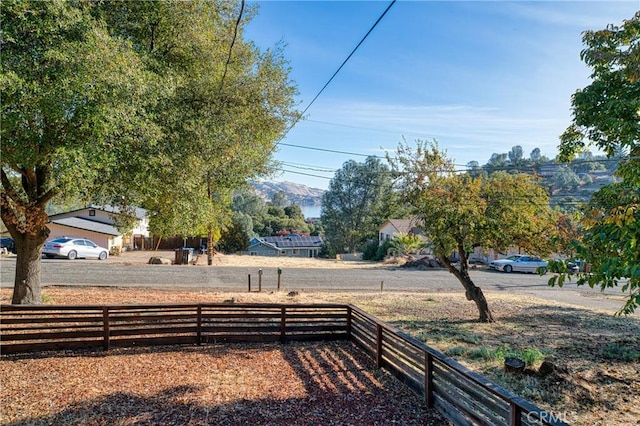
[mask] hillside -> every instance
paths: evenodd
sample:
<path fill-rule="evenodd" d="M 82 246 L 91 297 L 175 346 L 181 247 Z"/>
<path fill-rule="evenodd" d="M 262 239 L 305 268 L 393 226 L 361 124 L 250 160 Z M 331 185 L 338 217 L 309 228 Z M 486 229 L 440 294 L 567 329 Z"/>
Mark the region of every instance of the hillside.
<path fill-rule="evenodd" d="M 326 191 L 321 189 L 308 187 L 304 185 L 291 182 L 283 182 L 264 181 L 260 182 L 252 182 L 252 185 L 258 195 L 266 201 L 270 201 L 275 193 L 280 192 L 284 193 L 288 201 L 292 204 L 296 204 L 300 206 L 317 206 L 321 205 L 322 197 Z"/>

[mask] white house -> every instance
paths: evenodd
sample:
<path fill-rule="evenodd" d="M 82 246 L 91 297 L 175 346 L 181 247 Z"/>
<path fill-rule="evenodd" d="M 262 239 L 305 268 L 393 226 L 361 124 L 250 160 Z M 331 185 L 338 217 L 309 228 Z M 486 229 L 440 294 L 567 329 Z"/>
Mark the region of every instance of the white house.
<path fill-rule="evenodd" d="M 392 239 L 395 235 L 402 234 L 422 235 L 423 233 L 421 229 L 416 226 L 416 221 L 413 219 L 389 219 L 382 224 L 378 229 L 379 243 Z"/>
<path fill-rule="evenodd" d="M 48 216 L 50 221 L 47 225 L 50 231 L 49 239 L 64 237 L 86 238 L 91 240 L 95 243 L 110 250 L 115 247 L 122 251 L 137 249 L 141 249 L 145 238 L 149 237 L 147 212 L 143 209 L 136 208 L 134 212 L 136 223 L 134 229 L 130 232 L 123 234 L 115 227 L 114 217 L 120 214 L 118 209 L 111 206 L 98 207 L 93 205 L 85 208 Z"/>

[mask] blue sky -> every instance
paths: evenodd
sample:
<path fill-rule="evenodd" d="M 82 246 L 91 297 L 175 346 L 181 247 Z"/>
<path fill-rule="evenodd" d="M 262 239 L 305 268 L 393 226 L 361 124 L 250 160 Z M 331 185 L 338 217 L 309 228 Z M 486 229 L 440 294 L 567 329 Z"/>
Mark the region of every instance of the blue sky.
<path fill-rule="evenodd" d="M 493 153 L 507 152 L 515 145 L 522 145 L 526 157 L 536 146 L 548 157 L 556 156 L 559 136 L 571 121 L 570 98 L 576 90 L 589 84 L 589 71 L 578 57 L 582 48 L 581 31 L 603 29 L 609 24 L 620 24 L 640 9 L 640 0 L 620 1 L 397 1 L 365 41 L 297 124 L 282 141 L 275 156 L 289 172 L 277 175 L 271 180 L 290 181 L 326 190 L 335 170 L 348 160 L 364 161 L 366 155 L 384 156 L 385 150 L 393 152 L 403 138 L 408 141 L 436 139 L 457 165 L 474 160 L 484 165 Z M 387 7 L 390 1 L 260 1 L 258 14 L 246 29 L 245 36 L 262 48 L 273 46 L 280 40 L 286 43 L 285 55 L 290 62 L 292 78 L 298 86 L 301 111 L 307 106 Z M 349 154 L 325 152 L 317 149 L 344 152 Z M 287 146 L 287 144 L 313 148 L 309 149 Z"/>

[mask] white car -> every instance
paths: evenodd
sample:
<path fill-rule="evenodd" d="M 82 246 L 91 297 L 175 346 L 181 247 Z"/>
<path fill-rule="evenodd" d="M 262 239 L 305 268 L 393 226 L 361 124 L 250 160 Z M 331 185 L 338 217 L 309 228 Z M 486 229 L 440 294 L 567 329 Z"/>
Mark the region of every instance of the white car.
<path fill-rule="evenodd" d="M 78 258 L 96 258 L 102 260 L 108 259 L 108 249 L 99 246 L 87 239 L 63 237 L 46 242 L 43 247 L 43 253 L 47 258 L 60 257 L 66 257 L 72 260 Z"/>
<path fill-rule="evenodd" d="M 490 262 L 489 267 L 498 271 L 503 271 L 509 273 L 513 271 L 518 272 L 524 272 L 537 273 L 539 268 L 547 268 L 548 263 L 537 257 L 525 255 L 514 255 L 505 259 L 501 259 Z"/>

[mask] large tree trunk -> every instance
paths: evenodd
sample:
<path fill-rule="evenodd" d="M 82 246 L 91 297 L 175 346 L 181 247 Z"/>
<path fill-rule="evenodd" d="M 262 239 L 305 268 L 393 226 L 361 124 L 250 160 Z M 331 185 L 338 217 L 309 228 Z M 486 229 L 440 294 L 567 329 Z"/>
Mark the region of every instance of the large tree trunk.
<path fill-rule="evenodd" d="M 45 207 L 55 194 L 55 189 L 46 189 L 51 169 L 46 165 L 40 165 L 33 168 L 20 168 L 21 177 L 20 182 L 21 188 L 17 190 L 13 184 L 18 182 L 10 180 L 4 168 L 0 168 L 0 179 L 2 186 L 0 193 L 0 216 L 14 241 L 17 254 L 12 304 L 42 304 L 40 276 L 41 264 L 41 249 L 50 232 L 47 226 L 48 218 Z"/>
<path fill-rule="evenodd" d="M 36 235 L 30 234 L 24 234 L 14 235 L 14 239 L 17 255 L 15 272 L 14 289 L 12 297 L 12 304 L 42 304 L 41 285 L 41 248 L 45 241 L 48 234 L 47 227 Z"/>
<path fill-rule="evenodd" d="M 468 301 L 474 301 L 479 312 L 479 321 L 485 323 L 491 323 L 495 321 L 489 308 L 488 303 L 481 289 L 474 284 L 468 273 L 468 257 L 466 251 L 460 246 L 459 251 L 460 257 L 459 268 L 452 264 L 448 258 L 444 256 L 441 256 L 441 262 L 446 265 L 449 271 L 457 277 L 465 289 L 465 295 Z"/>

